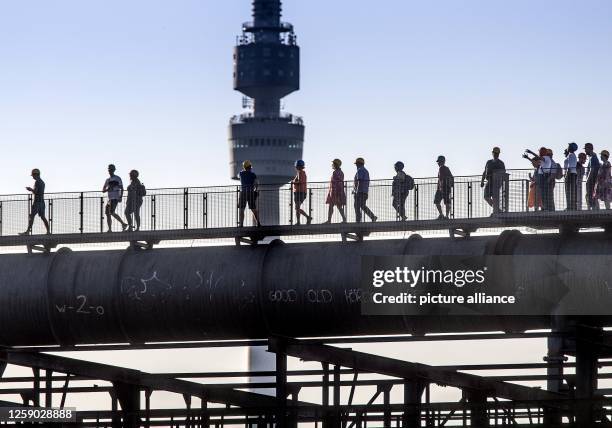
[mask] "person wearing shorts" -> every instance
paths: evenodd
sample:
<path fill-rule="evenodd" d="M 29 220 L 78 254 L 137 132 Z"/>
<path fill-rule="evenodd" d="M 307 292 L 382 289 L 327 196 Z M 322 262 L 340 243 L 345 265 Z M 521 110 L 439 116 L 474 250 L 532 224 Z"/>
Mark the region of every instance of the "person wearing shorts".
<path fill-rule="evenodd" d="M 105 209 L 107 224 L 108 228 L 107 232 L 112 232 L 112 219 L 114 218 L 121 223 L 123 232 L 127 229 L 128 224 L 124 222 L 118 214 L 115 213 L 118 205 L 122 199 L 124 190 L 121 178 L 115 174 L 116 168 L 112 163 L 108 167 L 109 178 L 106 180 L 102 190 L 103 193 L 107 193 L 108 199 Z"/>
<path fill-rule="evenodd" d="M 296 218 L 296 224 L 300 225 L 301 216 L 304 216 L 307 220 L 307 224 L 311 224 L 313 218 L 307 214 L 301 207 L 307 196 L 307 177 L 305 171 L 305 163 L 302 159 L 295 162 L 296 175 L 292 181 L 294 207 Z"/>
<path fill-rule="evenodd" d="M 40 170 L 36 168 L 31 171 L 31 176 L 35 181 L 34 187 L 26 187 L 26 190 L 32 193 L 34 197 L 29 216 L 28 227 L 25 232 L 20 233 L 20 235 L 27 235 L 31 233 L 34 220 L 37 215 L 41 218 L 46 229 L 46 233 L 50 235 L 50 226 L 45 214 L 46 208 L 44 199 L 45 185 L 44 181 L 40 177 Z"/>
<path fill-rule="evenodd" d="M 252 163 L 248 160 L 243 161 L 243 170 L 238 174 L 241 182 L 241 188 L 239 196 L 239 227 L 243 227 L 244 223 L 244 212 L 247 206 L 252 212 L 255 222 L 258 227 L 261 226 L 257 209 L 258 181 L 256 174 L 252 170 Z"/>

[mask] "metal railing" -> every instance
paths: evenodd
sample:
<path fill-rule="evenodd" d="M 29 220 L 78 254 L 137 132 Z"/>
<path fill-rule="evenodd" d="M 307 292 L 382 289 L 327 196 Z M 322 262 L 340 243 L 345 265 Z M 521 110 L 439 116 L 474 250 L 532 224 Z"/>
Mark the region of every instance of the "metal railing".
<path fill-rule="evenodd" d="M 148 189 L 140 208 L 141 230 L 166 230 L 238 227 L 240 208 L 240 186 L 233 186 L 169 188 Z M 105 211 L 106 196 L 100 192 L 84 192 L 50 193 L 45 194 L 46 212 L 53 234 L 95 233 L 107 231 Z M 448 219 L 461 219 L 484 218 L 492 215 L 493 209 L 483 198 L 484 190 L 481 186 L 481 176 L 454 176 L 454 185 L 447 195 L 451 206 Z M 498 182 L 500 213 L 529 213 L 539 209 L 529 205 L 530 191 L 534 193 L 530 178 L 532 170 L 511 170 Z M 287 184 L 281 187 L 260 185 L 257 207 L 261 217 L 265 220 L 276 209 L 279 213 L 279 226 L 297 226 L 294 197 L 291 185 Z M 408 192 L 404 201 L 406 221 L 437 219 L 440 214 L 433 202 L 438 188 L 438 178 L 414 178 L 414 188 Z M 32 203 L 32 195 L 0 195 L 0 236 L 14 235 L 25 230 Z M 393 179 L 371 180 L 366 204 L 372 211 L 379 222 L 403 221 L 393 205 Z M 329 187 L 328 182 L 310 182 L 301 208 L 312 218 L 312 224 L 324 223 L 328 218 L 328 207 L 326 203 Z M 355 197 L 352 193 L 353 181 L 346 181 L 343 186 L 347 204 L 343 207 L 348 222 L 356 222 Z M 558 211 L 566 210 L 566 194 L 563 180 L 557 180 L 552 190 L 552 198 Z M 578 209 L 585 210 L 585 183 L 581 183 L 577 191 L 579 200 Z M 125 221 L 126 194 L 116 211 Z M 34 224 L 33 234 L 45 233 L 42 224 L 37 218 Z M 245 212 L 245 226 L 254 225 L 248 206 Z M 342 222 L 338 209 L 334 207 L 332 222 Z M 113 231 L 121 231 L 120 223 L 113 219 Z M 364 215 L 364 221 L 372 220 Z M 302 224 L 306 224 L 306 219 L 302 217 Z M 445 206 L 442 202 L 442 209 L 445 214 Z"/>

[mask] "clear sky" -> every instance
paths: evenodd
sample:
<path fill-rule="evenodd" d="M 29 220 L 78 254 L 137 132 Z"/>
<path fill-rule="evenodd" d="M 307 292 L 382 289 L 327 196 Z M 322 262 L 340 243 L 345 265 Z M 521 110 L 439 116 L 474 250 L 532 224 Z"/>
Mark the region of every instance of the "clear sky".
<path fill-rule="evenodd" d="M 436 155 L 444 153 L 454 174 L 480 173 L 493 145 L 499 145 L 508 167 L 527 167 L 520 155 L 524 148 L 545 145 L 556 149 L 558 161 L 567 142 L 594 142 L 596 149 L 612 148 L 612 3 L 608 0 L 447 0 L 425 1 L 284 0 L 284 19 L 295 25 L 302 51 L 302 90 L 285 99 L 286 111 L 304 116 L 307 128 L 304 156 L 311 181 L 328 179 L 330 158 L 341 157 L 351 172 L 354 156 L 364 156 L 373 178 L 390 177 L 395 160 L 403 160 L 412 176 L 434 175 Z M 0 141 L 2 145 L 3 175 L 0 193 L 22 191 L 32 167 L 42 168 L 48 191 L 101 188 L 109 161 L 117 164 L 120 176 L 137 167 L 147 187 L 229 184 L 227 125 L 229 117 L 241 112 L 241 95 L 232 90 L 232 49 L 243 22 L 250 19 L 250 0 L 129 0 L 90 0 L 18 1 L 0 0 Z"/>

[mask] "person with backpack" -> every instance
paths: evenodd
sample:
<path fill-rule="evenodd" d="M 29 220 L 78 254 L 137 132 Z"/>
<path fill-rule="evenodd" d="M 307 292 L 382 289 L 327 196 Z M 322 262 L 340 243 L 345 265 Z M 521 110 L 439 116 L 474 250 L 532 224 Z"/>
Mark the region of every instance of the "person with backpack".
<path fill-rule="evenodd" d="M 392 188 L 392 205 L 397 213 L 397 218 L 406 221 L 407 217 L 405 213 L 405 203 L 409 193 L 414 187 L 414 181 L 412 177 L 408 175 L 403 171 L 404 167 L 404 163 L 400 161 L 395 163 L 394 168 L 397 174 L 393 177 Z"/>
<path fill-rule="evenodd" d="M 123 232 L 127 229 L 128 224 L 124 222 L 118 214 L 116 214 L 116 208 L 121 201 L 123 196 L 124 189 L 121 178 L 115 174 L 116 169 L 115 165 L 111 164 L 108 167 L 109 178 L 106 180 L 102 190 L 103 193 L 107 193 L 108 199 L 105 209 L 106 219 L 107 219 L 108 233 L 112 232 L 112 218 L 114 218 L 121 223 Z"/>
<path fill-rule="evenodd" d="M 578 181 L 578 160 L 575 153 L 578 149 L 578 145 L 574 142 L 571 142 L 565 152 L 566 156 L 564 163 L 565 177 L 564 185 L 565 183 L 566 209 L 572 211 L 578 209 L 578 187 L 577 189 Z"/>
<path fill-rule="evenodd" d="M 27 230 L 19 235 L 29 235 L 32 231 L 33 224 L 34 220 L 37 215 L 41 218 L 46 229 L 46 233 L 50 235 L 50 225 L 45 214 L 46 209 L 44 197 L 45 189 L 45 183 L 40 177 L 40 170 L 36 168 L 31 171 L 31 176 L 34 180 L 34 187 L 26 187 L 26 191 L 33 193 L 33 200 L 29 216 Z"/>
<path fill-rule="evenodd" d="M 131 181 L 127 188 L 127 196 L 125 214 L 128 224 L 128 231 L 139 231 L 141 222 L 140 211 L 143 201 L 144 196 L 146 196 L 146 189 L 143 183 L 139 179 L 139 173 L 136 169 L 129 172 L 130 180 Z M 136 228 L 133 227 L 133 221 L 135 222 Z"/>
<path fill-rule="evenodd" d="M 500 212 L 500 194 L 501 188 L 504 182 L 506 170 L 504 162 L 499 157 L 500 151 L 499 147 L 494 147 L 492 151 L 493 158 L 487 161 L 481 180 L 481 188 L 484 188 L 484 199 L 493 209 L 493 214 L 496 214 Z"/>
<path fill-rule="evenodd" d="M 437 186 L 437 188 L 434 199 L 434 203 L 439 213 L 438 220 L 449 219 L 452 206 L 451 195 L 454 185 L 454 178 L 449 168 L 445 164 L 446 160 L 444 156 L 440 155 L 436 161 L 439 167 Z M 446 215 L 443 214 L 441 206 L 442 200 L 445 203 Z"/>

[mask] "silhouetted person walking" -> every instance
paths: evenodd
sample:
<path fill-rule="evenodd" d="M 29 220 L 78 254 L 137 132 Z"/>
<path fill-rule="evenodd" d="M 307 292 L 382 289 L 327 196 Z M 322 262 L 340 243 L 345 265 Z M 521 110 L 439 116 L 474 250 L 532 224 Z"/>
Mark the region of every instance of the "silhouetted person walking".
<path fill-rule="evenodd" d="M 593 144 L 587 142 L 584 147 L 585 152 L 589 159 L 587 167 L 586 192 L 587 209 L 594 210 L 599 210 L 599 201 L 595 197 L 594 191 L 596 186 L 600 163 L 596 153 L 595 154 Z"/>
<path fill-rule="evenodd" d="M 414 180 L 403 171 L 404 167 L 404 162 L 399 161 L 394 164 L 394 168 L 397 174 L 393 177 L 392 188 L 392 206 L 396 211 L 398 218 L 405 222 L 407 218 L 405 211 L 405 203 L 409 193 L 414 187 Z"/>
<path fill-rule="evenodd" d="M 342 222 L 346 222 L 345 207 L 347 202 L 344 179 L 344 174 L 341 168 L 342 162 L 339 158 L 332 161 L 332 166 L 333 172 L 330 181 L 326 202 L 329 206 L 328 211 L 328 220 L 323 224 L 329 224 L 332 220 L 334 206 L 336 206 L 342 218 Z"/>
<path fill-rule="evenodd" d="M 564 163 L 565 177 L 565 185 L 566 207 L 567 210 L 578 210 L 578 160 L 575 153 L 578 149 L 578 145 L 573 142 L 568 145 L 568 147 L 565 152 L 566 156 Z"/>
<path fill-rule="evenodd" d="M 497 146 L 492 149 L 493 158 L 487 161 L 481 180 L 481 187 L 484 187 L 484 193 L 483 197 L 487 204 L 493 208 L 493 214 L 496 214 L 500 212 L 500 195 L 502 186 L 504 182 L 506 170 L 504 162 L 499 158 L 500 150 Z"/>
<path fill-rule="evenodd" d="M 243 169 L 239 174 L 241 184 L 241 188 L 239 198 L 239 227 L 243 227 L 244 223 L 244 212 L 247 205 L 252 212 L 257 226 L 261 226 L 258 213 L 257 206 L 258 189 L 259 183 L 256 175 L 252 170 L 252 163 L 248 160 L 243 161 Z"/>
<path fill-rule="evenodd" d="M 116 168 L 112 163 L 108 167 L 109 178 L 106 180 L 102 190 L 103 193 L 107 193 L 108 199 L 105 209 L 107 224 L 108 228 L 107 232 L 112 232 L 112 218 L 114 218 L 121 223 L 123 232 L 128 226 L 116 212 L 117 206 L 122 200 L 124 189 L 121 178 L 115 174 Z"/>
<path fill-rule="evenodd" d="M 34 197 L 29 216 L 28 226 L 26 231 L 19 234 L 22 235 L 27 235 L 31 233 L 34 220 L 37 214 L 43 222 L 46 229 L 46 233 L 50 235 L 50 226 L 45 214 L 46 209 L 44 197 L 45 189 L 45 183 L 40 177 L 40 170 L 35 168 L 31 172 L 31 177 L 35 180 L 34 187 L 26 187 L 26 190 L 32 193 Z"/>
<path fill-rule="evenodd" d="M 578 160 L 576 169 L 577 173 L 577 182 L 576 186 L 577 192 L 577 209 L 582 211 L 583 201 L 584 203 L 583 194 L 583 183 L 586 169 L 584 165 L 585 165 L 587 158 L 586 153 L 582 152 L 578 155 Z"/>
<path fill-rule="evenodd" d="M 300 225 L 301 216 L 304 216 L 307 220 L 307 224 L 311 224 L 313 218 L 307 214 L 301 207 L 307 196 L 307 178 L 305 170 L 305 163 L 302 159 L 295 162 L 296 175 L 291 183 L 293 188 L 293 196 L 294 208 L 296 216 L 296 224 Z"/>
<path fill-rule="evenodd" d="M 141 223 L 140 211 L 143 201 L 144 196 L 146 196 L 146 189 L 139 178 L 139 172 L 136 170 L 132 170 L 129 175 L 131 181 L 127 188 L 127 196 L 125 214 L 128 224 L 128 231 L 134 231 L 134 221 L 136 226 L 135 231 L 139 231 Z"/>
<path fill-rule="evenodd" d="M 454 178 L 449 168 L 445 164 L 446 160 L 443 155 L 437 157 L 437 163 L 439 167 L 437 186 L 434 202 L 439 214 L 438 219 L 448 219 L 450 215 L 452 204 L 451 199 L 451 195 L 454 184 Z M 441 202 L 444 202 L 446 214 L 444 216 L 441 206 Z"/>
<path fill-rule="evenodd" d="M 371 210 L 366 205 L 369 189 L 370 180 L 369 173 L 365 167 L 365 161 L 362 157 L 356 159 L 355 163 L 357 170 L 354 180 L 354 187 L 353 191 L 354 197 L 354 206 L 356 218 L 356 222 L 361 222 L 362 216 L 362 211 L 374 222 L 378 219 Z"/>

